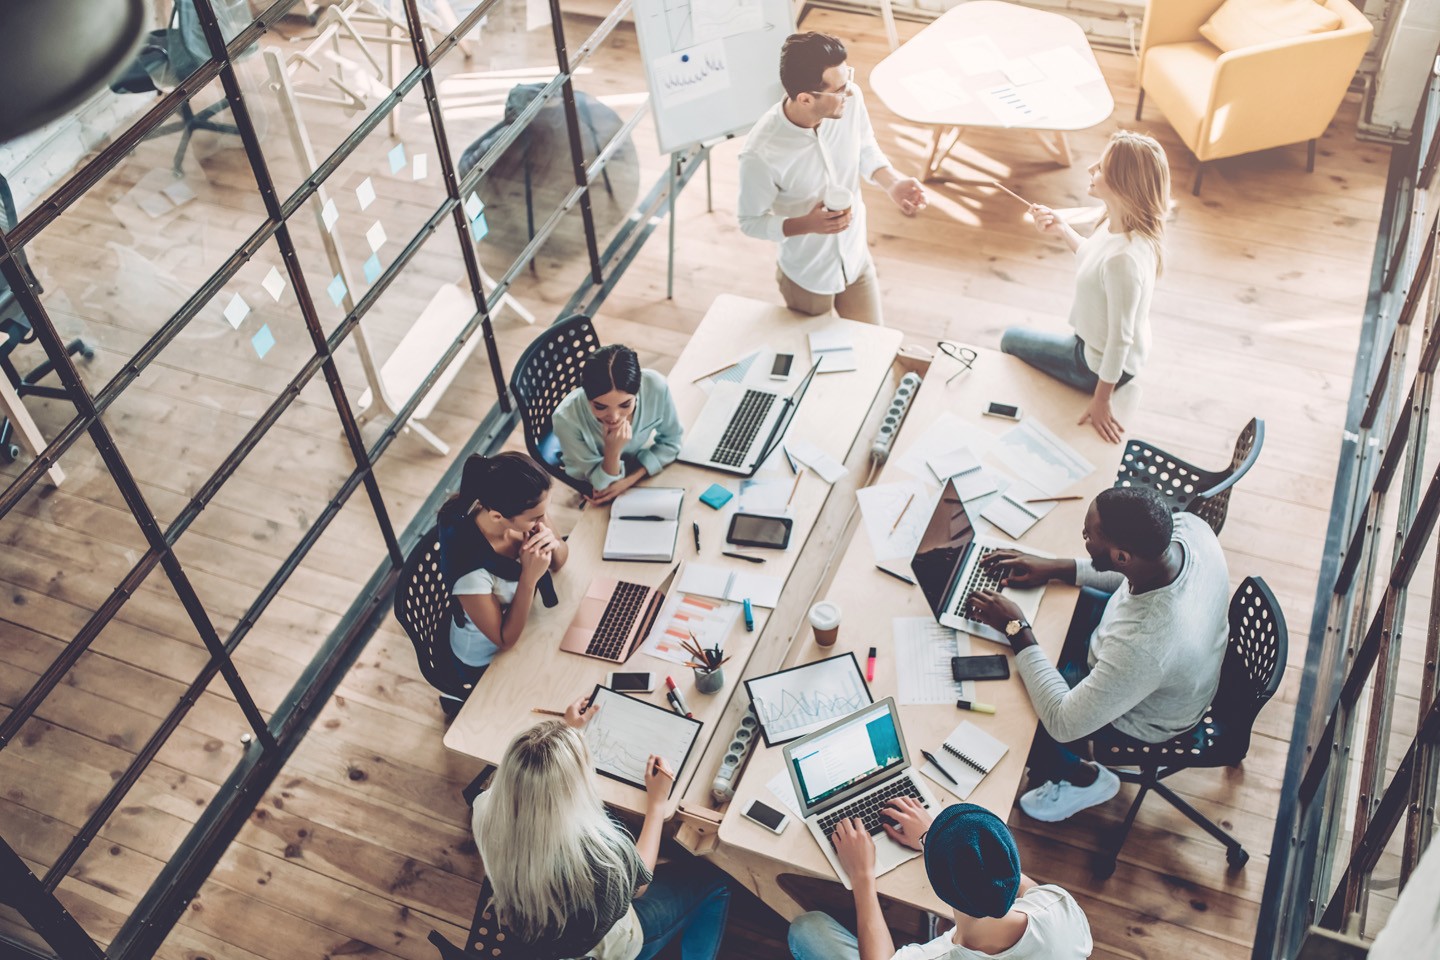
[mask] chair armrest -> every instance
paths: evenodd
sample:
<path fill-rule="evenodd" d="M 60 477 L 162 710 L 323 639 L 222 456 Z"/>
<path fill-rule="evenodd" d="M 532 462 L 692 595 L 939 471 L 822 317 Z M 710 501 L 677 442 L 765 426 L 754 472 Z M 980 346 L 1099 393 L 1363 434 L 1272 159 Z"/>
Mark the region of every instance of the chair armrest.
<path fill-rule="evenodd" d="M 1147 0 L 1139 51 L 1142 67 L 1146 48 L 1153 46 L 1199 39 L 1199 27 L 1208 20 L 1225 0 Z"/>

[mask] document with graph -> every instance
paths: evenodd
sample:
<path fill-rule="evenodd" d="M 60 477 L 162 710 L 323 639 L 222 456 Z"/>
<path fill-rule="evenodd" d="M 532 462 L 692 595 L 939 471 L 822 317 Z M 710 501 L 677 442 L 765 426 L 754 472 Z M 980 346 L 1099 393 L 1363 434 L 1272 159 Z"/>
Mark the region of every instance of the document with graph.
<path fill-rule="evenodd" d="M 744 681 L 767 746 L 782 744 L 808 734 L 873 702 L 858 661 L 852 652 Z"/>
<path fill-rule="evenodd" d="M 645 764 L 651 754 L 663 757 L 677 775 L 676 782 L 702 727 L 702 722 L 598 685 L 593 695 L 594 701 L 601 709 L 585 726 L 584 736 L 599 774 L 645 789 Z"/>

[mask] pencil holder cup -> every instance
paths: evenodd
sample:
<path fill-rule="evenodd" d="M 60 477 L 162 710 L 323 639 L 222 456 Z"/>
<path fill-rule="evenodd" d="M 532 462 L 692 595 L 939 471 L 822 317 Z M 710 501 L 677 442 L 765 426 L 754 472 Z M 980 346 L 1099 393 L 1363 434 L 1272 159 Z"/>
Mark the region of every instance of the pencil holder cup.
<path fill-rule="evenodd" d="M 703 671 L 697 668 L 694 672 L 696 688 L 698 692 L 706 694 L 714 693 L 720 690 L 724 684 L 723 667 L 708 671 Z"/>

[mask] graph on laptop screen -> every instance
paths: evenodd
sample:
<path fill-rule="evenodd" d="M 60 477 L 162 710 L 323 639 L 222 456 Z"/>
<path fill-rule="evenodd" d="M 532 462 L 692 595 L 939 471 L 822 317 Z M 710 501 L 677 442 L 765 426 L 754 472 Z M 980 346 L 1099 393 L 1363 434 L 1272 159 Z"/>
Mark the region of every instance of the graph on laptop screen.
<path fill-rule="evenodd" d="M 882 703 L 875 708 L 862 711 L 851 720 L 808 743 L 793 755 L 797 778 L 807 806 L 814 806 L 864 780 L 903 763 L 903 752 L 892 714 L 888 706 Z"/>

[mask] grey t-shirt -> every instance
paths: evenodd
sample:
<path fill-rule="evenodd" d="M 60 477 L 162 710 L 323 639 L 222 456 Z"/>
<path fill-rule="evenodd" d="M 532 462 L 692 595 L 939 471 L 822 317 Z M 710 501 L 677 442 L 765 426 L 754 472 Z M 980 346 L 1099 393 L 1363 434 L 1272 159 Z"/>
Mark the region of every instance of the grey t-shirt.
<path fill-rule="evenodd" d="M 1088 558 L 1076 560 L 1076 584 L 1114 591 L 1090 642 L 1089 675 L 1072 689 L 1036 645 L 1016 654 L 1017 666 L 1044 729 L 1062 744 L 1083 739 L 1108 724 L 1126 734 L 1149 743 L 1160 743 L 1193 728 L 1215 695 L 1228 636 L 1229 579 L 1224 554 L 1212 529 L 1202 520 L 1188 513 L 1175 516 L 1173 540 L 1182 546 L 1182 570 L 1170 585 L 1135 595 L 1121 573 L 1095 571 Z"/>

